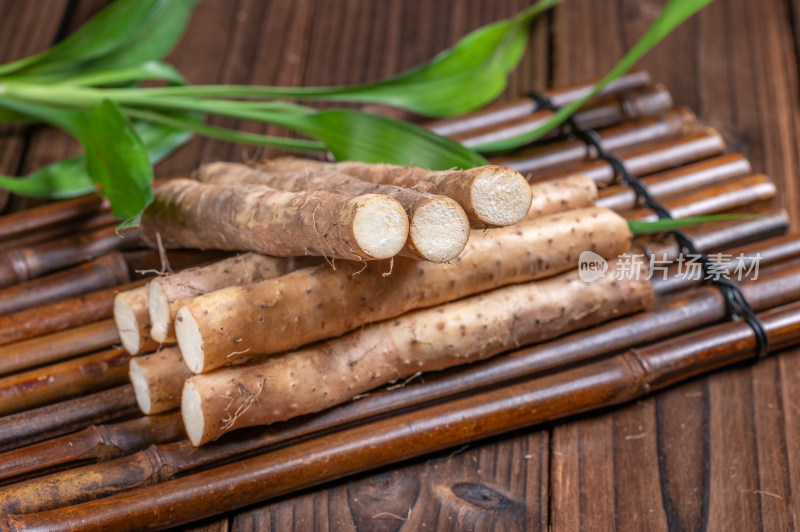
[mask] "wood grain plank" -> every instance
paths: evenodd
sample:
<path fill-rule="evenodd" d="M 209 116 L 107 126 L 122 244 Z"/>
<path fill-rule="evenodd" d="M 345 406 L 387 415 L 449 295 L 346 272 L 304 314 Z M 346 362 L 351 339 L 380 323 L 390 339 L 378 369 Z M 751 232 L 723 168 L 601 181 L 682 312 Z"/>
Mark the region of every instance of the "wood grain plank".
<path fill-rule="evenodd" d="M 365 530 L 385 532 L 423 530 L 511 530 L 520 531 L 547 530 L 547 492 L 539 487 L 547 486 L 548 458 L 548 436 L 545 430 L 457 450 L 426 461 L 421 461 L 363 476 L 316 491 L 299 495 L 238 514 L 234 519 L 232 529 L 238 532 L 272 529 L 280 530 L 301 529 L 330 530 Z"/>
<path fill-rule="evenodd" d="M 0 0 L 0 63 L 5 63 L 40 52 L 53 44 L 57 39 L 68 3 L 68 0 L 44 0 L 36 3 L 11 0 Z M 34 128 L 2 125 L 0 129 L 0 175 L 23 175 L 23 160 L 28 140 Z M 10 210 L 8 193 L 0 188 L 0 213 L 6 209 Z M 41 17 L 41 12 L 47 12 L 51 16 Z"/>
<path fill-rule="evenodd" d="M 788 454 L 789 443 L 785 429 L 785 414 L 781 386 L 781 367 L 778 358 L 770 358 L 759 363 L 752 368 L 751 376 L 753 389 L 754 426 L 759 472 L 757 493 L 764 530 L 788 530 L 796 528 L 796 521 L 791 508 L 792 493 Z"/>
<path fill-rule="evenodd" d="M 792 518 L 791 523 L 791 528 L 796 529 L 800 528 L 800 443 L 800 390 L 800 386 L 796 383 L 800 382 L 800 349 L 794 349 L 781 354 L 777 359 L 780 370 L 780 402 L 783 415 L 783 429 L 785 433 L 787 470 L 789 477 L 789 493 L 784 497 Z"/>
<path fill-rule="evenodd" d="M 231 42 L 237 34 L 237 30 L 245 31 L 256 24 L 246 14 L 238 19 L 240 0 L 211 0 L 198 3 L 190 20 L 189 25 L 181 40 L 166 59 L 193 84 L 213 84 L 231 80 L 226 78 L 232 71 L 230 65 L 235 64 L 235 53 L 231 48 Z M 199 137 L 195 137 L 166 160 L 155 167 L 156 175 L 162 177 L 190 172 L 206 157 L 205 147 L 208 141 Z"/>
<path fill-rule="evenodd" d="M 708 519 L 710 453 L 708 379 L 698 379 L 673 389 L 668 390 L 655 397 L 657 426 L 659 478 L 661 489 L 661 502 L 670 530 L 705 530 Z"/>
<path fill-rule="evenodd" d="M 184 532 L 227 532 L 230 530 L 229 525 L 229 521 L 227 517 L 223 517 L 221 518 L 214 518 L 202 521 L 191 526 L 183 528 Z"/>
<path fill-rule="evenodd" d="M 709 379 L 710 411 L 710 472 L 709 527 L 714 530 L 740 528 L 751 530 L 759 529 L 762 518 L 757 491 L 758 487 L 759 466 L 755 441 L 755 434 L 752 384 L 748 377 L 749 367 L 720 373 Z"/>
<path fill-rule="evenodd" d="M 68 135 L 56 129 L 36 127 L 29 132 L 23 158 L 19 161 L 18 174 L 24 175 L 34 171 L 41 167 L 75 155 L 81 152 L 81 145 Z M 108 5 L 109 0 L 80 0 L 69 5 L 69 10 L 64 9 L 58 35 L 54 37 L 48 46 L 55 43 L 55 37 L 62 38 L 72 33 L 91 17 Z M 12 196 L 9 207 L 10 210 L 18 210 L 41 203 L 45 200 Z M 47 17 L 38 16 L 39 21 Z M 19 30 L 15 29 L 15 34 L 20 35 Z"/>
<path fill-rule="evenodd" d="M 658 446 L 656 403 L 655 398 L 648 398 L 613 413 L 613 437 L 614 489 L 616 526 L 620 530 L 668 531 L 668 526 L 662 500 L 661 485 L 659 481 Z"/>
<path fill-rule="evenodd" d="M 626 464 L 617 469 L 616 526 L 625 530 L 623 515 L 631 515 L 660 491 L 664 515 L 673 530 L 693 529 L 708 521 L 711 530 L 729 527 L 740 529 L 791 529 L 796 511 L 780 496 L 794 486 L 782 447 L 792 433 L 784 428 L 788 415 L 780 396 L 784 356 L 748 369 L 724 373 L 666 392 L 657 398 L 659 476 L 662 488 L 639 500 L 621 487 L 620 476 L 630 475 L 625 484 L 635 492 L 633 471 L 652 471 L 653 456 L 625 455 Z M 651 71 L 656 79 L 665 83 L 678 103 L 691 105 L 702 119 L 721 129 L 736 150 L 742 150 L 756 166 L 775 176 L 785 193 L 783 206 L 796 210 L 796 177 L 787 184 L 782 176 L 796 176 L 797 69 L 785 5 L 781 2 L 717 2 L 683 26 L 644 59 L 641 66 Z M 615 27 L 624 36 L 618 41 L 629 47 L 657 14 L 657 4 L 631 1 L 620 2 L 616 13 L 614 3 L 572 4 L 567 15 L 563 7 L 556 11 L 554 25 L 555 83 L 560 84 L 599 74 L 611 65 L 602 63 L 615 55 L 608 43 Z M 553 473 L 553 523 L 574 525 L 565 514 L 579 510 L 582 518 L 586 516 L 584 506 L 577 503 L 574 496 L 562 502 L 555 496 L 568 491 L 560 488 Z M 553 449 L 574 449 L 587 424 L 598 430 L 588 419 L 575 431 L 553 430 Z M 597 488 L 572 471 L 564 480 L 579 483 L 579 490 L 589 497 L 607 498 Z M 773 495 L 755 493 L 764 483 L 778 488 Z M 609 445 L 602 440 L 596 453 L 601 457 Z M 618 411 L 618 416 L 628 415 L 628 408 Z M 643 432 L 647 440 L 652 435 L 649 429 Z M 600 33 L 598 28 L 612 28 Z"/>

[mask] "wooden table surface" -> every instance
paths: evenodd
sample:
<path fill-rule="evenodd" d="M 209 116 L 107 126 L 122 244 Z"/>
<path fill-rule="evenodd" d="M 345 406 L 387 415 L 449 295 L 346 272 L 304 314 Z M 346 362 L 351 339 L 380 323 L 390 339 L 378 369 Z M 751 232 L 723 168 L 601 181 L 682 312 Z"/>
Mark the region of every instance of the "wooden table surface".
<path fill-rule="evenodd" d="M 196 525 L 198 530 L 610 530 L 787 530 L 800 528 L 800 350 L 790 350 L 764 360 L 697 379 L 630 405 L 499 438 L 353 478 Z M 189 29 L 170 60 L 191 82 L 296 85 L 324 85 L 362 82 L 386 76 L 425 61 L 473 28 L 517 13 L 529 0 L 203 0 L 196 10 Z M 798 51 L 800 47 L 800 3 L 793 0 L 718 0 L 665 41 L 640 64 L 670 89 L 677 103 L 691 107 L 703 121 L 720 129 L 734 150 L 746 154 L 756 170 L 772 176 L 782 192 L 779 199 L 797 230 L 800 213 L 798 171 Z M 527 54 L 511 78 L 506 97 L 531 89 L 582 81 L 605 74 L 654 19 L 663 0 L 567 0 L 536 23 Z M 0 0 L 0 61 L 7 61 L 44 49 L 101 8 L 107 0 Z M 0 173 L 22 174 L 73 152 L 76 146 L 54 131 L 38 129 L 21 129 L 0 138 Z M 158 168 L 160 176 L 184 172 L 209 159 L 239 160 L 255 156 L 257 149 L 197 138 Z"/>

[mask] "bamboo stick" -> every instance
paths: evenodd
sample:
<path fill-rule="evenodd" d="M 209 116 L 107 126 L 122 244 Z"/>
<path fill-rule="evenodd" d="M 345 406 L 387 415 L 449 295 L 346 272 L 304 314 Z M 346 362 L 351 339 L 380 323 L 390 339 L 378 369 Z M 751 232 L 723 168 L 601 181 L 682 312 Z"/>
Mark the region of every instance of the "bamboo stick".
<path fill-rule="evenodd" d="M 78 525 L 83 530 L 133 530 L 165 528 L 259 502 L 356 473 L 568 416 L 626 402 L 689 378 L 730 364 L 753 358 L 756 352 L 755 335 L 746 323 L 728 322 L 719 325 L 553 374 L 469 396 L 298 443 L 294 445 L 174 480 L 66 508 L 23 515 L 8 515 L 0 523 L 0 530 L 71 530 Z M 800 342 L 800 302 L 760 313 L 773 351 Z"/>
<path fill-rule="evenodd" d="M 736 179 L 724 184 L 705 188 L 677 198 L 661 203 L 667 208 L 674 218 L 684 218 L 721 212 L 744 206 L 774 197 L 777 191 L 775 184 L 766 176 L 761 174 Z M 621 213 L 630 220 L 653 221 L 658 220 L 658 215 L 648 209 L 637 209 Z"/>
<path fill-rule="evenodd" d="M 325 433 L 337 427 L 362 422 L 414 407 L 436 404 L 451 398 L 565 367 L 634 346 L 649 343 L 723 320 L 725 316 L 725 300 L 715 287 L 701 287 L 663 300 L 654 309 L 471 365 L 427 376 L 425 381 L 371 393 L 363 398 L 317 414 L 257 429 L 240 431 L 235 438 L 227 438 L 196 449 L 186 440 L 151 447 L 138 453 L 114 461 L 60 473 L 0 490 L 0 507 L 14 503 L 20 511 L 36 511 L 105 496 L 127 489 L 163 481 L 256 452 L 262 452 L 317 433 Z M 800 266 L 765 276 L 754 282 L 742 283 L 744 295 L 757 311 L 796 300 L 800 295 Z M 50 487 L 46 501 L 37 495 L 45 485 Z"/>
<path fill-rule="evenodd" d="M 129 355 L 121 348 L 114 348 L 48 366 L 0 378 L 0 417 L 68 398 L 117 386 L 127 381 L 128 363 Z"/>
<path fill-rule="evenodd" d="M 800 234 L 794 233 L 770 238 L 732 249 L 728 247 L 712 247 L 719 253 L 710 255 L 715 261 L 726 265 L 727 270 L 733 270 L 741 256 L 743 266 L 749 268 L 757 256 L 760 269 L 786 264 L 800 257 Z M 688 279 L 675 275 L 679 265 L 672 265 L 670 272 L 666 277 L 653 277 L 653 283 L 654 291 L 658 294 L 671 293 L 702 284 L 702 277 Z M 655 255 L 659 260 L 662 256 Z M 711 253 L 710 249 L 705 251 Z"/>
<path fill-rule="evenodd" d="M 788 212 L 782 210 L 763 213 L 757 218 L 749 218 L 726 220 L 722 220 L 684 228 L 684 232 L 690 236 L 699 250 L 705 252 L 721 250 L 784 234 L 788 230 L 789 222 Z M 633 242 L 632 248 L 660 258 L 664 257 L 674 261 L 680 250 L 671 234 L 658 240 L 651 235 L 636 237 Z"/>
<path fill-rule="evenodd" d="M 124 385 L 115 388 L 68 400 L 0 418 L 0 451 L 27 445 L 84 428 L 93 424 L 106 422 L 126 417 L 139 412 L 131 385 Z"/>
<path fill-rule="evenodd" d="M 119 223 L 110 211 L 110 202 L 95 193 L 78 197 L 49 203 L 18 212 L 0 216 L 0 250 L 43 242 L 41 235 L 48 235 L 48 239 L 93 229 Z M 153 183 L 154 189 L 172 178 L 156 179 Z"/>
<path fill-rule="evenodd" d="M 107 347 L 119 342 L 119 337 L 116 326 L 112 320 L 104 320 L 79 327 L 3 346 L 0 346 L 0 376 L 5 374 L 59 361 L 78 355 L 87 353 Z"/>
<path fill-rule="evenodd" d="M 502 158 L 491 160 L 495 164 L 506 165 L 520 172 L 532 182 L 553 179 L 580 172 L 589 176 L 599 184 L 608 184 L 614 181 L 615 173 L 609 171 L 610 165 L 604 161 L 586 161 L 596 157 L 595 150 L 586 146 L 582 141 L 570 140 L 538 145 L 533 148 Z M 721 154 L 725 148 L 725 141 L 718 132 L 710 128 L 702 128 L 688 134 L 652 145 L 628 151 L 609 147 L 602 136 L 603 148 L 618 154 L 632 174 L 638 176 L 663 170 Z"/>
<path fill-rule="evenodd" d="M 141 285 L 143 281 L 136 282 L 100 290 L 75 297 L 5 315 L 0 316 L 0 345 L 3 345 L 91 323 L 111 317 L 113 300 L 114 296 L 121 291 L 131 289 Z"/>
<path fill-rule="evenodd" d="M 601 99 L 584 107 L 574 114 L 574 120 L 581 128 L 594 129 L 611 126 L 630 119 L 648 118 L 661 115 L 673 106 L 671 95 L 662 85 L 656 85 Z M 540 110 L 526 116 L 477 129 L 451 135 L 451 138 L 468 147 L 473 147 L 509 139 L 536 130 L 552 118 L 555 113 L 551 110 Z M 568 133 L 565 127 L 553 129 L 542 138 L 550 138 Z"/>
<path fill-rule="evenodd" d="M 115 251 L 92 261 L 72 268 L 0 290 L 0 316 L 41 305 L 129 282 L 130 278 L 127 266 L 121 254 Z"/>
<path fill-rule="evenodd" d="M 506 102 L 495 104 L 466 115 L 429 122 L 425 127 L 441 135 L 450 136 L 472 130 L 490 126 L 523 117 L 536 111 L 538 107 L 532 98 L 525 97 Z M 653 84 L 648 72 L 640 71 L 624 75 L 607 85 L 597 97 L 602 98 L 606 96 L 644 87 Z M 556 106 L 563 106 L 584 96 L 589 93 L 598 80 L 590 82 L 559 88 L 542 91 L 542 95 L 550 99 Z"/>
<path fill-rule="evenodd" d="M 0 241 L 0 253 L 11 249 L 36 245 L 53 240 L 71 235 L 83 233 L 105 227 L 116 227 L 119 223 L 112 214 L 110 210 L 102 210 L 85 218 L 79 218 L 75 220 L 69 220 L 65 223 L 46 227 L 28 232 Z"/>
<path fill-rule="evenodd" d="M 93 425 L 74 433 L 0 454 L 0 483 L 6 483 L 10 480 L 37 472 L 47 471 L 59 468 L 75 467 L 91 461 L 103 461 L 127 455 L 146 448 L 151 445 L 172 442 L 185 437 L 179 412 L 168 413 L 168 414 L 140 417 L 117 423 L 102 425 Z"/>
<path fill-rule="evenodd" d="M 95 258 L 115 250 L 139 245 L 138 231 L 135 227 L 118 233 L 115 227 L 102 227 L 102 228 L 27 247 L 13 249 L 0 253 L 0 288 L 29 280 L 33 278 Z"/>
<path fill-rule="evenodd" d="M 54 226 L 82 218 L 98 212 L 108 205 L 108 202 L 98 195 L 91 194 L 44 205 L 0 217 L 0 242 L 23 234 L 38 231 L 44 228 Z"/>
<path fill-rule="evenodd" d="M 689 191 L 724 182 L 737 177 L 751 174 L 751 166 L 745 157 L 740 154 L 727 154 L 684 166 L 676 169 L 650 175 L 643 179 L 652 195 L 660 200 L 685 193 Z M 628 186 L 623 185 L 605 187 L 600 191 L 596 205 L 617 210 L 626 210 L 636 207 L 638 199 L 635 192 Z M 587 178 L 591 176 L 576 172 L 576 174 Z"/>

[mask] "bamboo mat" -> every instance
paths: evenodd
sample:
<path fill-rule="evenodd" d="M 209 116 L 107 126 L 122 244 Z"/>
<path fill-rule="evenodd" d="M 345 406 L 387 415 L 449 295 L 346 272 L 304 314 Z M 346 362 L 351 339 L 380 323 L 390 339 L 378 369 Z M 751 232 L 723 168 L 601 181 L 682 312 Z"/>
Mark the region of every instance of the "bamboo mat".
<path fill-rule="evenodd" d="M 481 519 L 506 528 L 571 528 L 579 524 L 607 528 L 603 523 L 643 522 L 659 527 L 668 522 L 690 524 L 765 523 L 772 529 L 790 528 L 796 512 L 797 452 L 790 435 L 797 429 L 797 392 L 791 378 L 797 363 L 790 352 L 749 367 L 740 367 L 684 385 L 628 407 L 464 448 L 449 449 L 437 458 L 408 464 L 208 522 L 213 529 L 294 525 L 397 529 L 400 525 L 414 530 L 425 524 L 445 529 L 470 528 Z M 731 11 L 734 19 L 757 43 L 751 50 L 729 31 L 705 31 L 703 39 L 714 50 L 729 50 L 750 60 L 714 74 L 712 83 L 672 72 L 668 58 L 683 50 L 696 69 L 711 68 L 708 58 L 690 52 L 691 39 L 676 37 L 647 65 L 681 103 L 692 107 L 704 121 L 721 128 L 731 150 L 744 152 L 756 171 L 766 172 L 784 193 L 771 204 L 783 203 L 791 220 L 798 220 L 794 172 L 797 147 L 791 144 L 797 115 L 792 68 L 780 68 L 791 37 L 781 18 L 782 6 L 768 2 Z M 327 8 L 310 3 L 237 6 L 247 17 L 226 6 L 209 2 L 198 14 L 200 25 L 212 26 L 226 15 L 233 25 L 246 29 L 231 41 L 230 55 L 258 40 L 253 20 L 271 20 L 290 53 L 300 54 L 299 67 L 290 62 L 248 73 L 234 63 L 189 64 L 205 47 L 200 33 L 190 32 L 176 56 L 198 80 L 246 80 L 255 83 L 331 83 L 331 67 L 324 68 L 324 38 L 338 22 L 354 30 L 360 19 L 347 20 L 347 9 Z M 552 56 L 528 63 L 512 79 L 508 97 L 532 86 L 563 85 L 601 74 L 618 54 L 581 43 L 602 29 L 624 36 L 634 30 L 618 27 L 616 10 L 587 5 L 581 17 L 577 5 L 568 12 L 557 10 L 548 22 L 556 38 Z M 409 66 L 421 59 L 396 43 L 387 53 L 396 63 L 387 67 L 368 55 L 351 68 L 341 68 L 338 81 L 352 81 Z M 167 176 L 214 156 L 241 159 L 241 150 L 219 143 L 197 141 L 160 169 Z M 455 36 L 482 23 L 511 13 L 521 6 L 498 4 L 490 14 L 466 2 L 447 6 L 455 15 L 450 31 Z M 395 15 L 407 21 L 426 20 L 423 11 L 446 9 L 413 5 L 404 11 L 394 4 L 371 13 L 381 22 Z M 27 166 L 57 154 L 47 143 L 49 132 L 40 132 L 28 142 Z M 417 44 L 421 50 L 439 49 L 451 41 L 445 33 L 434 39 L 424 22 L 414 31 L 427 40 Z M 5 164 L 20 165 L 24 137 L 14 136 L 3 149 Z M 746 16 L 782 30 L 780 42 L 768 40 L 746 23 Z M 750 84 L 750 69 L 766 68 L 772 66 L 773 87 Z M 690 24 L 685 34 L 715 27 L 713 11 Z M 758 107 L 766 105 L 752 95 L 765 90 L 788 114 Z M 287 37 L 273 20 L 286 16 L 299 37 Z M 544 50 L 548 28 L 538 28 L 533 37 L 534 50 Z M 409 23 L 399 35 L 371 36 L 377 42 L 396 42 L 411 31 Z M 80 1 L 74 15 L 81 18 L 97 7 Z M 634 9 L 634 20 L 643 24 L 647 14 Z M 723 88 L 736 85 L 732 98 L 721 96 Z M 270 55 L 258 49 L 250 54 L 253 61 Z M 330 18 L 318 16 L 324 9 L 331 9 Z M 44 35 L 49 29 L 33 21 Z M 686 494 L 705 493 L 705 498 Z"/>

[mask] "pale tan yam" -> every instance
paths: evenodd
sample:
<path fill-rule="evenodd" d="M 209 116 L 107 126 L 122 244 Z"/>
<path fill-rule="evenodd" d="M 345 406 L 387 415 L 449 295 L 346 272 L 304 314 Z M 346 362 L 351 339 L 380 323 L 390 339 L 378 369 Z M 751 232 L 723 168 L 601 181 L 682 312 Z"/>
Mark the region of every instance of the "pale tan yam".
<path fill-rule="evenodd" d="M 533 218 L 561 212 L 589 207 L 594 205 L 598 196 L 597 186 L 593 180 L 583 175 L 575 175 L 563 178 L 535 183 L 531 187 L 533 200 L 527 218 Z"/>
<path fill-rule="evenodd" d="M 295 271 L 284 276 L 243 287 L 231 287 L 200 296 L 179 310 L 175 325 L 177 338 L 188 366 L 196 373 L 208 372 L 241 357 L 275 353 L 341 334 L 364 324 L 400 315 L 411 310 L 442 303 L 502 286 L 552 276 L 575 267 L 581 252 L 591 250 L 609 259 L 629 249 L 630 235 L 626 220 L 609 209 L 590 208 L 528 220 L 514 226 L 473 232 L 464 252 L 451 265 L 401 259 L 363 264 L 338 262 L 335 270 L 327 265 Z"/>
<path fill-rule="evenodd" d="M 299 262 L 291 258 L 272 257 L 250 252 L 232 257 L 210 264 L 185 270 L 170 275 L 158 277 L 149 283 L 149 314 L 151 326 L 150 334 L 155 341 L 162 342 L 174 339 L 173 321 L 178 310 L 185 300 L 228 286 L 239 286 L 277 277 L 295 269 L 294 265 Z"/>
<path fill-rule="evenodd" d="M 432 171 L 425 168 L 355 162 L 327 163 L 293 158 L 280 158 L 257 163 L 260 169 L 271 172 L 283 172 L 302 171 L 319 174 L 332 173 L 341 173 L 353 176 L 365 181 L 416 189 L 425 192 L 445 195 L 457 201 L 465 211 L 475 228 L 512 225 L 524 219 L 530 208 L 532 198 L 529 184 L 522 175 L 510 168 L 491 165 L 464 170 Z"/>
<path fill-rule="evenodd" d="M 379 194 L 392 198 L 402 205 L 410 219 L 410 237 L 400 255 L 438 262 L 447 262 L 458 256 L 465 247 L 469 234 L 470 225 L 466 214 L 457 202 L 449 197 L 421 192 L 416 190 L 390 185 L 370 183 L 344 174 L 322 174 L 300 170 L 280 173 L 269 172 L 241 164 L 221 162 L 214 162 L 201 166 L 196 173 L 196 179 L 202 182 L 218 185 L 235 186 L 246 184 L 260 184 L 287 191 L 325 191 L 350 195 Z"/>
<path fill-rule="evenodd" d="M 403 248 L 408 235 L 408 218 L 402 207 L 393 199 L 380 195 L 366 195 L 355 197 L 321 191 L 311 192 L 284 192 L 261 185 L 246 185 L 227 187 L 199 183 L 189 179 L 175 179 L 156 189 L 154 202 L 145 210 L 142 220 L 142 238 L 149 244 L 155 246 L 159 234 L 164 247 L 177 247 L 253 251 L 276 256 L 318 256 L 356 260 L 370 260 L 393 257 Z"/>
<path fill-rule="evenodd" d="M 193 376 L 184 388 L 182 412 L 186 429 L 193 444 L 200 445 L 236 428 L 268 424 L 325 409 L 382 385 L 423 372 L 438 370 L 487 358 L 511 349 L 548 339 L 646 308 L 653 301 L 653 291 L 645 273 L 631 279 L 616 279 L 610 274 L 591 283 L 581 281 L 576 270 L 553 278 L 500 288 L 486 293 L 403 315 L 299 351 L 276 356 L 263 361 Z"/>
<path fill-rule="evenodd" d="M 138 355 L 149 335 L 150 325 L 148 303 L 148 289 L 146 285 L 122 292 L 115 296 L 113 304 L 113 314 L 116 326 L 118 330 L 121 342 L 126 351 L 132 355 Z"/>
<path fill-rule="evenodd" d="M 134 389 L 137 402 L 142 412 L 147 415 L 156 414 L 179 408 L 182 388 L 184 383 L 193 373 L 185 366 L 178 347 L 168 347 L 154 353 L 133 358 L 130 363 L 129 370 L 130 379 Z"/>

